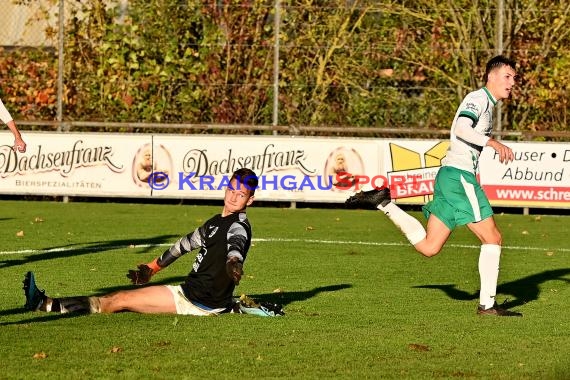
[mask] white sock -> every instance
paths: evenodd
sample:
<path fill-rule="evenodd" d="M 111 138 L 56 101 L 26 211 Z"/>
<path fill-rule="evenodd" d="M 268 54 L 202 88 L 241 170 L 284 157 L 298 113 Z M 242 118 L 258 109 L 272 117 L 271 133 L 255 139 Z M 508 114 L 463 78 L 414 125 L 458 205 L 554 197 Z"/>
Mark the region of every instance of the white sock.
<path fill-rule="evenodd" d="M 481 247 L 478 266 L 480 277 L 480 304 L 486 309 L 490 308 L 494 305 L 499 271 L 499 266 L 501 250 L 501 246 L 494 244 L 483 244 Z"/>
<path fill-rule="evenodd" d="M 384 206 L 379 205 L 378 209 L 386 214 L 391 221 L 401 230 L 409 241 L 414 246 L 426 237 L 426 231 L 422 224 L 415 218 L 404 211 L 394 203 L 391 202 Z"/>

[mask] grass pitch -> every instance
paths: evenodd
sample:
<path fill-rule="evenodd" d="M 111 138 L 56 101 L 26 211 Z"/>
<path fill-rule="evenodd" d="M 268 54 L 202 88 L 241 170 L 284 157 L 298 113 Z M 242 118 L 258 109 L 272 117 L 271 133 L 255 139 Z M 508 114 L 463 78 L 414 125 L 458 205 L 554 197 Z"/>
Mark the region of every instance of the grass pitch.
<path fill-rule="evenodd" d="M 174 241 L 220 211 L 222 207 L 134 204 L 1 201 L 0 294 L 0 379 L 73 378 L 150 378 L 165 379 L 284 378 L 483 379 L 570 379 L 570 250 L 567 243 L 570 218 L 551 216 L 496 215 L 496 219 L 505 239 L 497 299 L 524 314 L 523 318 L 497 318 L 476 315 L 479 283 L 477 270 L 478 242 L 464 227 L 456 230 L 442 253 L 431 259 L 423 258 L 410 247 L 396 228 L 380 212 L 351 210 L 289 209 L 253 207 L 247 212 L 254 228 L 254 243 L 244 267 L 246 274 L 237 290 L 256 299 L 284 303 L 287 315 L 276 319 L 231 314 L 213 318 L 125 313 L 110 315 L 66 315 L 24 312 L 22 282 L 25 271 L 34 270 L 38 284 L 52 296 L 100 294 L 131 287 L 125 275 L 128 270 L 159 255 Z M 189 271 L 195 255 L 189 254 L 158 274 L 152 283 L 178 284 Z"/>

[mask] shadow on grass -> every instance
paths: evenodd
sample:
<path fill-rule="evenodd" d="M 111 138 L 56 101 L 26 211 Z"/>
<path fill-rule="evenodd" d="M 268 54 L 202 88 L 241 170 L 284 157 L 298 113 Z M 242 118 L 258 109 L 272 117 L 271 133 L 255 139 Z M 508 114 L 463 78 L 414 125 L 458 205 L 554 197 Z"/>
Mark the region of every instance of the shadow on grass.
<path fill-rule="evenodd" d="M 353 287 L 349 284 L 340 284 L 336 285 L 317 287 L 311 290 L 303 291 L 288 291 L 276 293 L 254 294 L 248 294 L 248 296 L 259 302 L 264 302 L 277 303 L 285 306 L 293 302 L 304 301 L 316 296 L 317 295 L 324 292 L 333 292 Z"/>
<path fill-rule="evenodd" d="M 82 317 L 89 314 L 75 313 L 62 314 L 58 313 L 49 313 L 37 312 L 31 313 L 23 308 L 18 308 L 16 309 L 12 309 L 0 311 L 0 316 L 9 315 L 13 315 L 20 314 L 29 313 L 34 316 L 30 318 L 17 321 L 9 322 L 0 322 L 0 326 L 17 325 L 24 325 L 32 323 L 40 323 L 53 321 L 55 320 Z"/>
<path fill-rule="evenodd" d="M 174 243 L 173 239 L 179 237 L 176 235 L 163 235 L 152 238 L 136 239 L 124 239 L 101 242 L 81 243 L 81 247 L 72 248 L 79 244 L 73 244 L 55 247 L 41 249 L 39 253 L 33 253 L 17 259 L 12 259 L 0 260 L 0 268 L 4 268 L 47 260 L 56 259 L 94 253 L 99 253 L 111 250 L 128 248 L 130 246 L 144 246 L 139 248 L 144 248 L 143 253 L 149 252 L 150 250 L 154 249 L 153 245 L 167 243 Z"/>
<path fill-rule="evenodd" d="M 541 292 L 540 285 L 549 281 L 562 281 L 570 284 L 570 279 L 562 277 L 570 274 L 570 268 L 549 270 L 506 283 L 500 284 L 497 288 L 497 294 L 512 296 L 515 299 L 506 301 L 501 307 L 508 308 L 519 306 L 537 300 Z M 465 301 L 470 301 L 478 299 L 479 295 L 479 291 L 472 293 L 458 289 L 455 284 L 444 284 L 440 285 L 423 285 L 415 286 L 412 288 L 437 289 L 443 291 L 449 297 L 456 300 Z"/>

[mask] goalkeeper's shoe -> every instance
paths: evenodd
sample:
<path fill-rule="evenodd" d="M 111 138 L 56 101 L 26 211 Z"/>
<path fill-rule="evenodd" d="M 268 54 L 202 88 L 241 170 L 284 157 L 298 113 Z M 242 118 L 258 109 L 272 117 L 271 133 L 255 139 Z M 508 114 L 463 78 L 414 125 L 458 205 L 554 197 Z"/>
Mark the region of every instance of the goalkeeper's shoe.
<path fill-rule="evenodd" d="M 234 304 L 232 312 L 242 314 L 251 314 L 259 316 L 269 317 L 284 316 L 285 314 L 282 304 L 278 304 L 266 302 L 257 303 L 256 301 L 249 297 L 244 294 L 243 293 L 239 299 L 234 299 Z"/>
<path fill-rule="evenodd" d="M 283 305 L 274 303 L 266 302 L 261 302 L 260 307 L 263 310 L 267 313 L 272 316 L 284 316 L 285 314 L 284 310 L 283 309 Z"/>
<path fill-rule="evenodd" d="M 386 206 L 391 200 L 390 190 L 387 187 L 382 189 L 375 189 L 368 191 L 361 191 L 350 197 L 345 201 L 345 207 L 352 209 L 365 209 L 376 210 L 379 205 Z"/>
<path fill-rule="evenodd" d="M 491 308 L 487 309 L 485 309 L 483 305 L 479 305 L 478 307 L 477 314 L 480 315 L 504 316 L 511 316 L 522 317 L 522 313 L 511 311 L 499 306 L 496 302 L 495 303 Z"/>
<path fill-rule="evenodd" d="M 249 307 L 242 304 L 238 302 L 237 307 L 238 313 L 243 314 L 250 314 L 265 317 L 271 317 L 284 316 L 285 314 L 284 309 L 283 311 L 282 305 L 278 304 L 268 303 L 264 302 L 260 303 L 258 307 Z"/>
<path fill-rule="evenodd" d="M 23 289 L 25 293 L 26 301 L 24 308 L 30 311 L 37 311 L 41 306 L 46 298 L 45 290 L 40 290 L 36 285 L 34 275 L 32 271 L 26 273 L 23 283 Z"/>

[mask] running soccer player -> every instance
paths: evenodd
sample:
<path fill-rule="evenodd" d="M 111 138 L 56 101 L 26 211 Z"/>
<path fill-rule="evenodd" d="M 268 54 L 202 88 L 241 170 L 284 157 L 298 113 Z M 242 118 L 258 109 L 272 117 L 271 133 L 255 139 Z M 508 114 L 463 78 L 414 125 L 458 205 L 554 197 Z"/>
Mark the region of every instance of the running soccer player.
<path fill-rule="evenodd" d="M 510 311 L 497 305 L 495 299 L 499 270 L 502 236 L 493 218 L 493 211 L 486 195 L 477 181 L 478 163 L 483 147 L 487 146 L 497 151 L 500 163 L 507 163 L 515 159 L 512 150 L 500 142 L 490 137 L 492 129 L 492 112 L 498 101 L 509 97 L 515 82 L 515 62 L 503 56 L 496 56 L 487 63 L 484 81 L 486 86 L 468 94 L 461 103 L 455 115 L 451 129 L 450 145 L 435 180 L 433 199 L 422 208 L 427 219 L 427 231 L 419 221 L 404 211 L 391 201 L 389 188 L 362 191 L 347 199 L 345 205 L 349 208 L 379 209 L 397 226 L 399 227 L 416 250 L 426 257 L 431 257 L 439 253 L 455 227 L 465 225 L 481 242 L 478 267 L 480 276 L 480 301 L 476 314 L 502 316 L 521 316 L 521 313 Z"/>
<path fill-rule="evenodd" d="M 237 305 L 232 296 L 235 288 L 239 283 L 243 274 L 242 268 L 251 244 L 252 230 L 246 215 L 246 207 L 252 204 L 259 177 L 250 169 L 242 168 L 233 173 L 225 193 L 222 213 L 214 216 L 191 233 L 181 238 L 160 256 L 147 264 L 139 264 L 137 270 L 129 270 L 127 276 L 136 286 L 148 283 L 153 275 L 171 264 L 183 255 L 195 249 L 199 249 L 191 270 L 185 282 L 178 286 L 164 285 L 147 286 L 131 290 L 120 291 L 99 297 L 89 296 L 58 298 L 50 298 L 36 286 L 33 272 L 27 272 L 24 281 L 24 289 L 26 298 L 25 309 L 32 311 L 40 311 L 66 313 L 70 312 L 111 313 L 126 311 L 142 313 L 167 313 L 189 315 L 206 316 L 229 312 L 248 312 L 248 308 Z M 251 314 L 272 316 L 283 314 L 280 305 L 265 304 L 263 310 L 257 310 Z"/>

